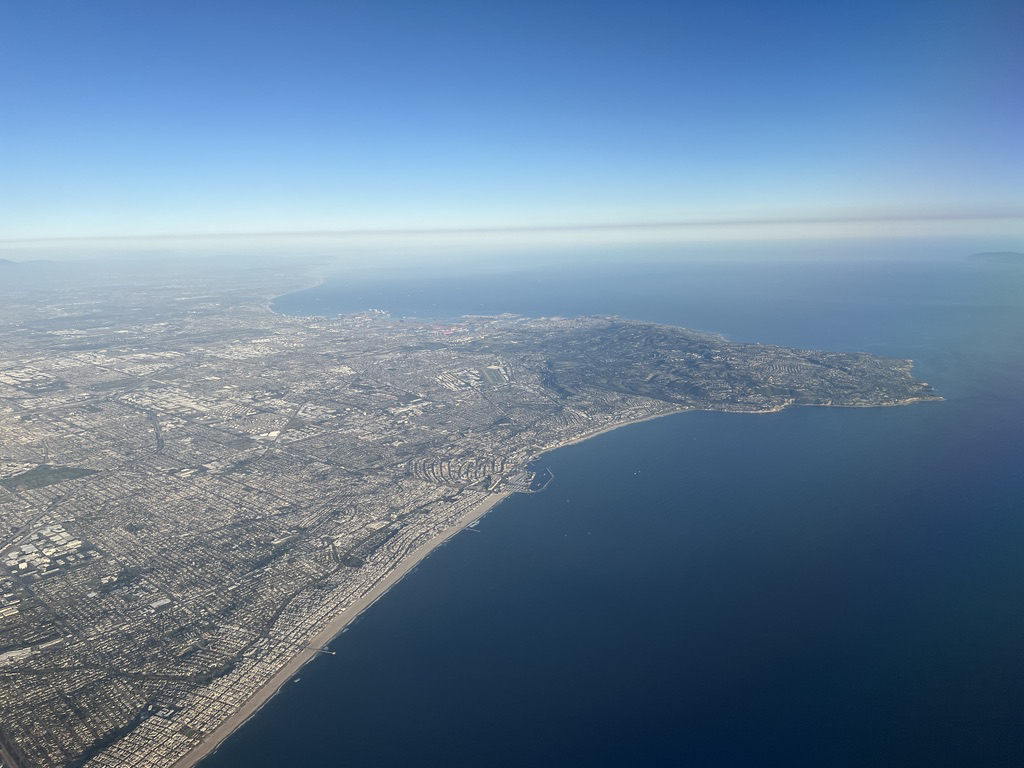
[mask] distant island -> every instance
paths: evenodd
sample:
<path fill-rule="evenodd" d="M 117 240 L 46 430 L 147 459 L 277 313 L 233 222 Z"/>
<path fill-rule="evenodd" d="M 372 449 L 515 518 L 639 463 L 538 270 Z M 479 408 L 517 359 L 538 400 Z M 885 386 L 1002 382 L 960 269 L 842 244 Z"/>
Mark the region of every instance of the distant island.
<path fill-rule="evenodd" d="M 450 323 L 396 321 L 380 310 L 332 318 L 294 318 L 273 313 L 267 304 L 273 293 L 305 286 L 304 281 L 275 275 L 216 283 L 189 277 L 141 288 L 68 285 L 42 303 L 34 293 L 8 290 L 0 304 L 0 446 L 0 758 L 4 766 L 188 766 L 217 746 L 346 625 L 436 547 L 510 494 L 536 491 L 531 462 L 544 452 L 631 422 L 697 409 L 764 414 L 792 406 L 894 406 L 942 398 L 913 375 L 910 360 L 728 341 L 720 336 L 613 317 L 469 316 Z"/>
<path fill-rule="evenodd" d="M 967 257 L 969 261 L 1004 264 L 1015 264 L 1024 265 L 1024 253 L 1008 251 L 1003 252 L 985 252 L 972 254 Z"/>

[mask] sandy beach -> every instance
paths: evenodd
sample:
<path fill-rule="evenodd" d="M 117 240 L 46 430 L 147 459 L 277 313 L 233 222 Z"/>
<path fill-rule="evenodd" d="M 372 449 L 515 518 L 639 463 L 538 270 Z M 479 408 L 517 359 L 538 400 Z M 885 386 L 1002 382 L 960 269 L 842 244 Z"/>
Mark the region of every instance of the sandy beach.
<path fill-rule="evenodd" d="M 620 428 L 685 412 L 693 409 L 683 407 L 677 409 L 655 414 L 632 420 L 612 423 L 593 431 L 572 439 L 557 443 L 542 449 L 532 460 L 533 461 L 548 452 L 585 441 Z"/>
<path fill-rule="evenodd" d="M 481 518 L 512 493 L 495 493 L 476 506 L 464 517 L 417 548 L 391 572 L 382 579 L 364 596 L 350 605 L 309 641 L 309 647 L 298 653 L 239 710 L 225 721 L 199 744 L 175 763 L 173 768 L 190 768 L 211 753 L 265 704 L 319 652 L 315 649 L 324 647 L 365 610 L 380 598 L 434 550 L 457 533 Z M 693 410 L 686 407 L 674 409 L 631 420 L 612 423 L 572 439 L 559 442 L 543 448 L 533 457 L 532 461 L 551 451 L 585 441 L 620 428 Z M 790 406 L 786 404 L 775 408 L 749 413 L 776 413 Z"/>
<path fill-rule="evenodd" d="M 298 653 L 240 709 L 204 738 L 203 741 L 174 763 L 174 768 L 191 768 L 217 749 L 225 740 L 255 714 L 318 653 L 317 649 L 327 645 L 364 611 L 380 598 L 432 552 L 450 538 L 485 515 L 512 494 L 508 493 L 496 493 L 485 499 L 455 524 L 447 528 L 420 546 L 380 581 L 363 597 L 351 604 L 310 640 L 309 646 Z M 545 447 L 534 459 L 550 451 L 587 440 L 610 431 L 633 424 L 678 413 L 688 409 L 679 409 L 630 421 L 614 423 L 572 439 Z"/>
<path fill-rule="evenodd" d="M 447 528 L 420 546 L 380 581 L 363 597 L 351 604 L 310 640 L 307 648 L 298 653 L 240 709 L 204 738 L 202 742 L 175 763 L 173 768 L 190 768 L 217 749 L 228 737 L 254 715 L 318 653 L 317 649 L 326 646 L 353 621 L 412 570 L 433 551 L 453 536 L 484 516 L 512 494 L 508 493 L 496 493 L 485 499 L 455 524 Z M 680 408 L 632 420 L 613 423 L 571 439 L 547 446 L 537 453 L 533 460 L 551 451 L 582 442 L 623 427 L 688 411 L 690 408 Z"/>
<path fill-rule="evenodd" d="M 258 711 L 318 653 L 316 649 L 324 647 L 363 612 L 413 569 L 434 550 L 460 531 L 481 518 L 511 494 L 505 493 L 496 493 L 485 499 L 455 524 L 445 529 L 412 552 L 392 571 L 382 579 L 363 597 L 352 603 L 309 641 L 309 647 L 298 653 L 240 709 L 204 738 L 202 742 L 173 764 L 176 768 L 187 768 L 196 764 L 214 751 L 236 730 Z"/>

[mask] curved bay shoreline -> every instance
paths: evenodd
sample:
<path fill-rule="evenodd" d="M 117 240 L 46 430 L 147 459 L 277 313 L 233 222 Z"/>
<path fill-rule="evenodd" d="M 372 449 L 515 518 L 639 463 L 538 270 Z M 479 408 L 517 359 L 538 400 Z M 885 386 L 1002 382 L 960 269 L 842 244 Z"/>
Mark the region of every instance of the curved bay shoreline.
<path fill-rule="evenodd" d="M 415 549 L 372 586 L 367 593 L 347 606 L 309 639 L 307 646 L 300 650 L 277 672 L 238 710 L 228 717 L 198 744 L 174 763 L 175 768 L 191 768 L 213 753 L 233 734 L 254 716 L 328 644 L 335 639 L 366 610 L 382 597 L 433 552 L 455 535 L 484 516 L 512 494 L 511 492 L 491 494 L 460 519 Z M 669 407 L 666 411 L 606 425 L 574 438 L 544 447 L 533 457 L 532 462 L 552 451 L 588 440 L 608 432 L 638 423 L 694 410 L 719 410 L 695 408 L 687 406 Z M 273 314 L 300 317 L 279 312 L 273 308 L 274 302 L 286 294 L 264 296 L 263 308 Z M 796 404 L 791 402 L 774 407 L 758 410 L 739 409 L 747 413 L 776 413 Z M 869 407 L 881 405 L 905 405 L 925 399 L 942 398 L 914 398 L 900 402 L 872 404 L 858 407 Z M 307 287 L 289 293 L 298 293 L 321 285 L 325 280 L 321 277 Z M 850 407 L 822 402 L 816 405 L 835 407 Z"/>
<path fill-rule="evenodd" d="M 201 765 L 202 760 L 212 754 L 252 718 L 257 715 L 270 700 L 328 645 L 336 639 L 357 619 L 436 550 L 460 532 L 481 519 L 514 493 L 507 492 L 493 494 L 474 507 L 461 519 L 415 549 L 390 572 L 375 584 L 364 596 L 354 601 L 309 640 L 308 646 L 299 651 L 240 709 L 223 722 L 197 745 L 173 764 L 173 768 L 192 768 Z M 544 448 L 534 457 L 533 462 L 553 451 L 583 442 L 615 430 L 652 420 L 688 412 L 693 409 L 680 409 L 605 426 L 577 438 Z"/>

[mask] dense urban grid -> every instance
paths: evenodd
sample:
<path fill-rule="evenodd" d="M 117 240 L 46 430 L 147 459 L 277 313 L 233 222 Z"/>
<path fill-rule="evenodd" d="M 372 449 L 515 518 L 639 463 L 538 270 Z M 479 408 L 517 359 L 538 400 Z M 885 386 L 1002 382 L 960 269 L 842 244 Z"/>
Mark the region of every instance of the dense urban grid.
<path fill-rule="evenodd" d="M 328 319 L 277 316 L 266 304 L 270 295 L 302 286 L 300 280 L 267 272 L 218 281 L 185 278 L 142 285 L 65 285 L 60 288 L 5 288 L 0 313 L 0 759 L 9 768 L 79 765 L 113 767 L 184 765 L 249 704 L 267 695 L 288 663 L 317 649 L 332 624 L 349 613 L 417 550 L 467 521 L 483 502 L 532 488 L 531 461 L 545 450 L 623 423 L 693 408 L 765 413 L 792 405 L 876 406 L 938 398 L 927 385 L 912 379 L 910 361 L 729 342 L 716 336 L 608 317 L 556 318 L 476 316 L 445 324 L 392 318 L 380 310 Z"/>

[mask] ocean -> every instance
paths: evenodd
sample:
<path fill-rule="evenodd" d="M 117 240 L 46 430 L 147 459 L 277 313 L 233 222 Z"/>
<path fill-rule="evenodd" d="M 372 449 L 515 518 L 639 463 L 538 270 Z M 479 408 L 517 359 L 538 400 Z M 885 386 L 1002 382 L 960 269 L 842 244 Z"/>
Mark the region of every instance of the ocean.
<path fill-rule="evenodd" d="M 668 263 L 491 271 L 484 274 L 416 274 L 401 278 L 335 276 L 317 288 L 279 298 L 274 307 L 290 314 L 317 316 L 379 307 L 409 317 L 508 312 L 532 315 L 613 314 L 722 333 L 731 339 L 914 358 L 916 372 L 947 400 L 878 409 L 803 408 L 767 415 L 692 412 L 629 426 L 541 457 L 556 478 L 543 493 L 512 498 L 438 550 L 330 644 L 337 655 L 317 658 L 201 766 L 241 766 L 1011 766 L 1024 765 L 1024 279 L 1024 268 L 964 262 L 879 261 Z"/>

